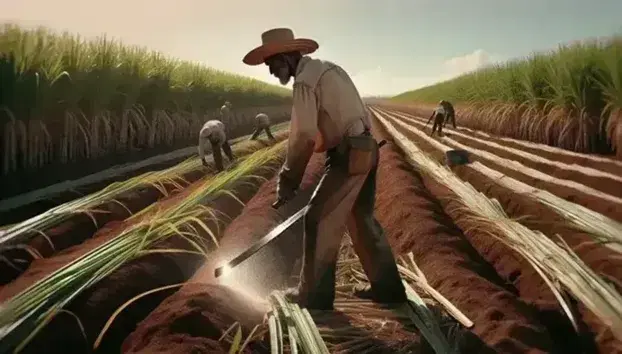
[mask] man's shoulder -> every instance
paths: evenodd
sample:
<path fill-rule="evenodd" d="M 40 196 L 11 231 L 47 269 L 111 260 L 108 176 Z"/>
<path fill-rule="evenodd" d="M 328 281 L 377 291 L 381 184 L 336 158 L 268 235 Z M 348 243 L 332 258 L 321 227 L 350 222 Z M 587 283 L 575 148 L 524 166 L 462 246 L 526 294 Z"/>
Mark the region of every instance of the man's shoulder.
<path fill-rule="evenodd" d="M 305 65 L 295 79 L 295 83 L 302 83 L 315 88 L 317 84 L 324 73 L 329 70 L 333 68 L 339 66 L 332 62 L 325 60 L 307 57 Z"/>
<path fill-rule="evenodd" d="M 214 127 L 224 125 L 221 121 L 217 120 L 213 119 L 215 120 L 208 120 L 203 126 L 203 128 Z"/>

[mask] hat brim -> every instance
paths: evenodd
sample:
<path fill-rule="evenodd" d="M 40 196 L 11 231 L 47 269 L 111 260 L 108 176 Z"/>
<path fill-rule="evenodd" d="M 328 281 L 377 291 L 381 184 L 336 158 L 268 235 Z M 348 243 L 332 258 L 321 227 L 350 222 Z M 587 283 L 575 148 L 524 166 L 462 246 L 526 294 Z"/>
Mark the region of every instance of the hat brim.
<path fill-rule="evenodd" d="M 297 51 L 301 52 L 302 55 L 306 55 L 315 52 L 319 46 L 317 42 L 310 39 L 299 38 L 286 41 L 269 43 L 256 48 L 247 53 L 243 59 L 243 62 L 248 65 L 259 65 L 265 62 L 266 59 L 276 54 Z"/>

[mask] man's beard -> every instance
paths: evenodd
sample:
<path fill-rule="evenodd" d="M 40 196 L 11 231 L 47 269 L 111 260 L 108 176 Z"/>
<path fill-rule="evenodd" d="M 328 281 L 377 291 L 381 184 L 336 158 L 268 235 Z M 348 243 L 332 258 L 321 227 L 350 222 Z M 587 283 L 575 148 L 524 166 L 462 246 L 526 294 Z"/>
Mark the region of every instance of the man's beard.
<path fill-rule="evenodd" d="M 288 84 L 291 78 L 287 69 L 286 68 L 282 68 L 284 69 L 280 70 L 279 75 L 277 76 L 281 84 L 284 86 Z"/>

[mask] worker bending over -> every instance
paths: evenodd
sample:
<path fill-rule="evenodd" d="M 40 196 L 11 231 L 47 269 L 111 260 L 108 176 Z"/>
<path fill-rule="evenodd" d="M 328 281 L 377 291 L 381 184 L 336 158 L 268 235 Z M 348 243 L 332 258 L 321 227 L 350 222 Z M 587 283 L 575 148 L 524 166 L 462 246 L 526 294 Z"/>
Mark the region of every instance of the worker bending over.
<path fill-rule="evenodd" d="M 199 137 L 198 152 L 204 166 L 208 167 L 205 154 L 207 150 L 207 144 L 211 144 L 214 161 L 217 169 L 220 171 L 224 170 L 223 161 L 221 150 L 226 154 L 230 162 L 234 160 L 231 148 L 227 140 L 225 130 L 225 126 L 220 120 L 208 120 L 203 126 L 200 132 Z"/>
<path fill-rule="evenodd" d="M 270 127 L 270 121 L 268 115 L 264 113 L 258 113 L 255 118 L 255 130 L 252 135 L 250 139 L 255 140 L 264 130 L 269 139 L 275 140 L 271 132 Z"/>
<path fill-rule="evenodd" d="M 248 53 L 243 60 L 248 65 L 266 64 L 270 72 L 285 86 L 293 76 L 293 104 L 287 153 L 285 162 L 279 174 L 276 206 L 292 198 L 298 188 L 310 158 L 314 152 L 326 152 L 326 160 L 324 173 L 309 203 L 310 208 L 304 217 L 304 240 L 303 263 L 299 284 L 296 288 L 288 290 L 287 297 L 306 308 L 332 310 L 335 296 L 335 271 L 341 240 L 347 226 L 356 250 L 371 285 L 371 290 L 359 295 L 368 295 L 378 303 L 404 303 L 407 299 L 394 257 L 382 227 L 373 215 L 375 202 L 376 176 L 379 158 L 379 145 L 370 133 L 370 118 L 355 86 L 346 72 L 339 65 L 305 56 L 318 48 L 318 43 L 309 39 L 295 39 L 292 30 L 284 28 L 278 28 L 262 33 L 263 44 Z"/>

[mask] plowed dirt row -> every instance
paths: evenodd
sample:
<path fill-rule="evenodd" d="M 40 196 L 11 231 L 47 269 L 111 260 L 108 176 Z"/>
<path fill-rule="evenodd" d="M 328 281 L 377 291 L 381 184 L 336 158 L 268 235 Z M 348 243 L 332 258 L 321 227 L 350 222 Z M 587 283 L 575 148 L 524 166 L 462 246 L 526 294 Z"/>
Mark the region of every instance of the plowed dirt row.
<path fill-rule="evenodd" d="M 181 252 L 173 253 L 154 253 L 141 256 L 121 266 L 110 275 L 81 293 L 67 308 L 71 313 L 59 313 L 27 347 L 24 352 L 38 353 L 42 346 L 51 352 L 63 353 L 70 352 L 90 352 L 95 339 L 115 310 L 131 299 L 150 290 L 183 282 L 190 278 L 205 260 L 201 255 Z M 283 160 L 276 160 L 258 169 L 253 174 L 253 178 L 243 178 L 232 186 L 231 192 L 235 197 L 226 193 L 220 195 L 208 202 L 206 206 L 219 211 L 218 215 L 205 215 L 202 221 L 212 232 L 216 238 L 220 238 L 225 226 L 244 209 L 243 203 L 251 199 L 262 181 L 258 178 L 270 178 Z M 5 287 L 1 293 L 3 301 L 66 264 L 118 235 L 137 221 L 128 221 L 109 228 L 106 233 L 68 250 L 64 254 L 41 260 L 31 271 Z M 146 296 L 129 307 L 118 316 L 103 338 L 99 351 L 104 353 L 117 352 L 128 333 L 174 290 L 170 289 Z M 163 210 L 173 207 L 198 188 L 204 186 L 204 181 L 198 181 L 178 194 L 161 201 L 156 209 Z M 174 249 L 192 251 L 194 247 L 181 237 L 174 236 L 154 246 L 155 249 Z M 203 232 L 200 236 L 209 244 L 213 245 L 210 234 Z M 155 210 L 140 216 L 146 220 L 155 214 Z M 77 324 L 76 318 L 80 319 L 81 329 Z"/>
<path fill-rule="evenodd" d="M 451 129 L 446 129 L 446 134 L 447 139 L 441 139 L 441 141 L 451 144 L 452 140 L 476 149 L 490 152 L 500 157 L 519 162 L 524 165 L 560 179 L 564 179 L 574 181 L 585 185 L 618 198 L 622 197 L 622 176 L 574 164 L 561 163 L 557 161 L 547 159 L 535 154 L 527 153 L 522 150 L 508 147 L 498 143 L 479 137 L 474 137 L 464 133 Z M 425 122 L 419 119 L 409 116 L 397 113 L 391 112 L 401 118 L 404 118 L 407 123 L 414 125 L 419 129 L 424 128 Z"/>
<path fill-rule="evenodd" d="M 0 287 L 0 302 L 5 301 L 12 296 L 65 265 L 71 261 L 85 254 L 115 237 L 132 226 L 137 224 L 151 217 L 157 212 L 167 210 L 181 201 L 202 185 L 203 181 L 214 175 L 203 172 L 203 177 L 194 181 L 183 189 L 178 191 L 170 191 L 171 194 L 157 201 L 154 200 L 155 204 L 148 212 L 123 220 L 113 220 L 120 216 L 115 214 L 111 217 L 112 221 L 106 223 L 89 238 L 83 242 L 63 250 L 46 258 L 34 259 L 30 265 L 21 275 L 11 282 Z M 67 229 L 65 234 L 59 234 L 59 238 L 69 237 L 81 229 Z M 255 147 L 262 146 L 268 146 L 270 143 L 257 142 Z M 209 226 L 218 227 L 223 227 L 211 222 Z M 285 137 L 281 136 L 281 140 Z"/>
<path fill-rule="evenodd" d="M 516 297 L 518 291 L 510 284 L 504 282 L 491 265 L 481 257 L 449 215 L 443 210 L 443 206 L 425 186 L 431 186 L 435 191 L 450 192 L 427 177 L 423 178 L 404 160 L 398 147 L 390 143 L 382 150 L 378 178 L 377 205 L 376 209 L 378 220 L 383 225 L 396 255 L 412 252 L 419 267 L 430 281 L 431 285 L 451 301 L 475 323 L 472 333 L 484 343 L 488 351 L 544 353 L 551 352 L 554 346 L 552 338 L 556 338 L 558 347 L 566 342 L 568 338 L 558 338 L 565 335 L 564 331 L 549 333 L 538 317 L 537 311 Z M 374 124 L 374 132 L 379 139 L 392 140 L 379 124 Z M 484 353 L 483 348 L 464 348 L 465 352 Z"/>
<path fill-rule="evenodd" d="M 489 157 L 477 151 L 471 151 L 471 161 L 477 161 L 488 167 L 533 187 L 548 191 L 565 200 L 578 204 L 595 211 L 621 223 L 622 221 L 622 199 L 614 197 L 611 194 L 587 190 L 586 183 L 582 183 L 578 186 L 571 186 L 572 181 L 562 180 L 551 180 L 554 178 L 543 173 L 543 176 L 537 176 L 526 169 L 511 165 L 512 160 L 506 160 L 496 154 L 490 154 L 494 157 Z M 422 130 L 418 125 L 402 118 L 397 117 L 395 118 L 418 130 L 431 134 L 431 130 L 429 127 Z M 436 140 L 444 144 L 446 137 L 441 138 L 435 137 Z M 447 144 L 451 148 L 458 148 L 458 147 Z"/>
<path fill-rule="evenodd" d="M 622 176 L 622 161 L 604 156 L 580 153 L 542 144 L 505 137 L 497 136 L 478 130 L 474 130 L 461 126 L 459 109 L 457 109 L 457 122 L 458 129 L 461 133 L 468 134 L 507 146 L 541 156 L 548 159 L 565 163 L 588 167 L 620 176 Z M 382 105 L 378 108 L 388 109 L 392 112 L 399 112 L 420 120 L 427 121 L 431 113 L 433 108 L 426 110 L 418 109 L 414 109 L 398 105 Z M 447 126 L 448 130 L 452 131 L 451 127 Z"/>
<path fill-rule="evenodd" d="M 426 188 L 422 177 L 414 173 L 395 148 L 390 145 L 382 149 L 378 175 L 377 214 L 396 253 L 413 252 L 420 267 L 435 287 L 477 324 L 461 343 L 462 351 L 483 353 L 504 352 L 547 353 L 566 350 L 571 339 L 563 329 L 547 328 L 537 309 L 523 302 L 517 296 L 518 291 L 511 285 L 506 284 L 491 265 L 484 260 L 470 244 L 462 232 L 445 212 L 442 205 Z M 128 353 L 143 350 L 160 350 L 181 351 L 200 346 L 202 350 L 214 350 L 223 331 L 235 321 L 240 321 L 248 334 L 257 323 L 246 321 L 244 311 L 252 311 L 249 317 L 259 320 L 262 308 L 252 308 L 247 305 L 225 303 L 226 295 L 236 299 L 241 295 L 233 297 L 231 291 L 214 285 L 202 287 L 190 284 L 162 304 L 126 341 L 124 348 Z M 376 342 L 374 353 L 408 349 L 417 352 L 431 352 L 429 348 L 409 326 L 401 323 L 399 332 Z M 364 324 L 373 322 L 372 318 L 336 313 L 313 313 L 320 330 L 330 334 L 330 338 L 337 336 L 330 328 L 348 327 L 351 334 L 365 332 Z M 172 331 L 170 323 L 185 323 L 192 316 L 205 330 L 191 329 L 189 325 L 180 331 Z M 248 286 L 248 280 L 237 279 L 228 286 L 235 288 L 265 289 L 265 286 Z M 210 278 L 215 265 L 206 265 L 194 278 L 214 280 Z M 357 343 L 347 342 L 334 343 L 334 351 Z M 370 344 L 361 339 L 356 350 L 368 350 Z M 387 136 L 375 127 L 374 133 L 379 137 Z M 227 231 L 227 235 L 235 224 L 243 221 L 237 219 Z M 226 350 L 226 343 L 220 343 L 219 350 Z M 256 208 L 266 214 L 265 206 Z M 196 301 L 183 300 L 186 295 Z M 265 276 L 260 273 L 259 278 L 263 280 Z M 244 270 L 235 270 L 243 275 Z M 260 350 L 258 346 L 253 346 L 254 350 Z M 339 312 L 339 300 L 336 306 Z"/>
<path fill-rule="evenodd" d="M 615 253 L 602 245 L 593 243 L 591 236 L 577 231 L 550 209 L 531 198 L 517 194 L 499 185 L 486 176 L 465 166 L 458 166 L 452 170 L 463 180 L 468 182 L 489 197 L 497 199 L 511 218 L 516 219 L 529 228 L 542 231 L 547 237 L 559 234 L 586 263 L 599 273 L 618 284 L 622 284 L 622 259 Z M 560 333 L 573 333 L 568 321 L 560 310 L 558 303 L 550 290 L 533 268 L 521 257 L 517 255 L 510 249 L 490 236 L 485 230 L 478 229 L 461 221 L 461 213 L 457 211 L 456 197 L 452 193 L 429 186 L 434 196 L 443 202 L 445 210 L 462 229 L 470 242 L 487 261 L 491 263 L 504 281 L 514 285 L 523 300 L 539 309 L 542 321 L 550 328 L 560 328 Z M 622 343 L 614 339 L 610 329 L 605 326 L 589 311 L 581 304 L 576 304 L 585 322 L 579 339 L 568 348 L 580 352 L 596 352 L 595 345 L 604 353 L 615 353 L 622 352 Z M 401 128 L 401 133 L 416 143 L 418 147 L 441 163 L 446 160 L 442 152 L 413 133 Z"/>
<path fill-rule="evenodd" d="M 243 250 L 305 204 L 319 179 L 323 164 L 322 156 L 317 154 L 312 157 L 300 188 L 304 191 L 278 211 L 269 206 L 276 198 L 276 177 L 262 185 L 241 214 L 226 229 L 219 249 L 210 260 L 197 271 L 190 281 L 177 292 L 168 298 L 149 315 L 123 343 L 123 353 L 167 352 L 184 353 L 189 352 L 210 353 L 229 350 L 227 343 L 217 342 L 224 331 L 236 321 L 242 325 L 245 334 L 249 333 L 255 325 L 261 324 L 266 308 L 261 299 L 275 288 L 282 288 L 290 278 L 293 265 L 301 253 L 302 240 L 298 237 L 302 226 L 300 221 L 276 242 L 237 267 L 229 274 L 217 280 L 213 276 L 214 268 Z M 253 345 L 248 349 L 254 352 L 261 352 L 262 346 Z"/>
<path fill-rule="evenodd" d="M 118 222 L 127 218 L 159 200 L 167 197 L 159 189 L 153 186 L 144 186 L 137 190 L 133 190 L 116 197 L 114 201 L 108 201 L 97 207 L 97 211 L 90 213 L 77 213 L 61 223 L 46 230 L 39 230 L 36 235 L 26 244 L 32 249 L 39 253 L 42 257 L 49 257 L 62 251 L 86 241 L 94 245 L 100 240 L 90 239 L 94 234 L 105 235 L 108 231 L 97 232 L 102 228 L 109 228 L 111 223 Z M 6 284 L 15 279 L 29 267 L 34 259 L 31 254 L 21 249 L 4 251 L 0 255 L 7 258 L 5 263 L 0 263 L 0 284 Z M 214 174 L 213 164 L 207 169 L 196 170 L 179 177 L 184 180 L 175 181 L 183 187 L 191 189 L 191 184 L 202 178 L 207 174 Z M 267 141 L 259 140 L 250 142 L 241 142 L 235 149 L 236 156 L 243 156 L 274 143 Z M 178 187 L 166 181 L 161 181 L 164 189 L 168 195 L 174 195 L 179 192 Z M 280 132 L 274 135 L 278 142 L 286 139 L 288 132 Z"/>

